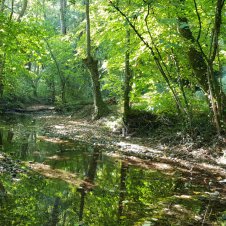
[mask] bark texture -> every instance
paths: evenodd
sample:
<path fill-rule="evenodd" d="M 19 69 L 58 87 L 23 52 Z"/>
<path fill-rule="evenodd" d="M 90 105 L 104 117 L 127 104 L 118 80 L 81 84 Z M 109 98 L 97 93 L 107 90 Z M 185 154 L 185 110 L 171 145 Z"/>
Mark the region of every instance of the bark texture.
<path fill-rule="evenodd" d="M 108 111 L 107 107 L 102 98 L 100 87 L 99 75 L 98 66 L 98 61 L 94 59 L 90 56 L 90 57 L 83 60 L 84 63 L 88 69 L 90 73 L 92 82 L 94 107 L 94 112 L 93 119 L 97 119 L 105 115 Z"/>
<path fill-rule="evenodd" d="M 108 113 L 108 109 L 106 105 L 103 100 L 100 87 L 99 75 L 98 66 L 98 61 L 94 59 L 91 53 L 91 38 L 90 29 L 91 31 L 90 24 L 90 4 L 89 0 L 86 0 L 86 28 L 87 54 L 87 58 L 83 60 L 84 63 L 88 69 L 90 73 L 93 87 L 93 94 L 94 106 L 94 110 L 93 119 L 98 119 L 107 114 Z"/>

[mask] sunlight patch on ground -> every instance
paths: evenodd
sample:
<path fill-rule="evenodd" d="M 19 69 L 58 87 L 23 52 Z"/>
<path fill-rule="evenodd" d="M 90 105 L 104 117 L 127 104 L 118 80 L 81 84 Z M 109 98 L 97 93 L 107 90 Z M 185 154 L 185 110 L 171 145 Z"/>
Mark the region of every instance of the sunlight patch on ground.
<path fill-rule="evenodd" d="M 128 158 L 127 159 L 128 163 L 131 163 L 132 165 L 136 165 L 143 168 L 155 170 L 161 170 L 159 171 L 167 170 L 168 172 L 173 170 L 174 168 L 169 164 L 157 162 L 154 162 L 146 161 L 136 157 L 130 157 Z"/>
<path fill-rule="evenodd" d="M 216 161 L 218 164 L 226 165 L 226 150 L 222 150 L 223 152 L 223 156 L 219 157 Z"/>
<path fill-rule="evenodd" d="M 153 153 L 163 153 L 159 150 L 155 149 L 141 145 L 128 143 L 129 142 L 119 142 L 115 144 L 123 149 L 127 149 L 129 151 L 136 153 L 141 153 L 139 152 L 144 153 L 150 152 Z"/>
<path fill-rule="evenodd" d="M 210 174 L 212 174 L 212 176 L 217 178 L 220 176 L 224 178 L 226 175 L 226 170 L 218 166 L 206 163 L 195 163 L 188 161 L 180 159 L 163 157 L 160 157 L 161 161 L 163 161 L 170 164 L 171 166 L 172 164 L 175 166 L 180 167 L 180 171 L 182 171 L 181 167 L 187 169 L 188 171 L 189 172 L 194 175 L 197 172 L 204 172 Z"/>
<path fill-rule="evenodd" d="M 38 136 L 38 139 L 44 141 L 50 142 L 52 143 L 63 144 L 61 143 L 65 144 L 70 142 L 68 141 L 57 138 L 53 138 L 45 136 Z"/>
<path fill-rule="evenodd" d="M 60 179 L 70 184 L 77 186 L 80 184 L 81 184 L 82 180 L 79 179 L 76 175 L 62 170 L 56 169 L 52 169 L 51 166 L 45 164 L 39 163 L 33 163 L 31 164 L 27 164 L 31 169 L 37 172 L 42 174 L 44 176 L 53 179 Z"/>
<path fill-rule="evenodd" d="M 61 124 L 59 125 L 57 125 L 53 126 L 57 129 L 61 129 L 59 130 L 64 129 L 65 129 L 65 125 Z"/>
<path fill-rule="evenodd" d="M 5 155 L 4 157 L 1 153 L 0 155 L 0 159 L 5 159 Z"/>
<path fill-rule="evenodd" d="M 70 158 L 68 157 L 64 157 L 57 155 L 53 155 L 55 156 L 47 157 L 47 159 L 54 160 L 60 160 L 58 161 L 66 160 L 70 160 Z"/>
<path fill-rule="evenodd" d="M 56 108 L 54 106 L 42 105 L 32 105 L 34 106 L 30 106 L 25 109 L 28 111 L 34 111 L 49 110 L 53 110 Z"/>
<path fill-rule="evenodd" d="M 150 165 L 153 165 L 155 169 L 162 170 L 171 170 L 174 168 L 168 164 L 164 163 L 153 163 Z"/>
<path fill-rule="evenodd" d="M 109 120 L 104 122 L 105 126 L 109 128 L 112 132 L 116 132 L 121 130 L 122 126 L 122 120 L 120 119 L 116 119 L 118 120 L 109 121 Z"/>
<path fill-rule="evenodd" d="M 134 156 L 126 157 L 127 158 L 122 158 L 122 156 L 120 154 L 116 153 L 110 153 L 105 155 L 113 157 L 117 159 L 123 159 L 123 161 L 127 164 L 129 164 L 141 167 L 146 169 L 159 170 L 161 171 L 166 170 L 168 173 L 173 171 L 175 169 L 170 164 L 157 162 L 153 162 L 144 160 Z"/>
<path fill-rule="evenodd" d="M 182 199 L 192 199 L 192 196 L 188 195 L 179 195 L 181 196 L 177 195 L 174 195 L 174 197 Z"/>
<path fill-rule="evenodd" d="M 183 206 L 179 204 L 174 204 L 173 206 L 173 210 L 174 208 L 175 210 L 184 214 L 185 213 L 189 214 L 191 212 L 188 210 Z"/>

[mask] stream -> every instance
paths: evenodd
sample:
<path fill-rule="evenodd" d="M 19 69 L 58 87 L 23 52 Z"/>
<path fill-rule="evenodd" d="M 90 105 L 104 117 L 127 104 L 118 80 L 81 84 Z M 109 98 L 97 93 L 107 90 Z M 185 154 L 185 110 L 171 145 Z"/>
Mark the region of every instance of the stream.
<path fill-rule="evenodd" d="M 94 145 L 78 140 L 72 140 L 66 137 L 60 138 L 49 132 L 46 128 L 41 114 L 33 115 L 10 114 L 1 116 L 0 139 L 1 151 L 11 157 L 0 158 L 0 197 L 0 226 L 16 225 L 49 226 L 89 225 L 94 226 L 116 226 L 121 225 L 125 226 L 178 225 L 226 225 L 226 193 L 225 184 L 217 182 L 221 180 L 207 174 L 180 169 L 171 168 L 166 164 L 156 162 L 150 165 L 136 158 L 128 158 L 103 147 L 103 146 Z M 6 165 L 10 165 L 7 170 L 3 169 Z M 160 166 L 157 170 L 153 165 Z M 17 168 L 22 164 L 22 169 Z"/>

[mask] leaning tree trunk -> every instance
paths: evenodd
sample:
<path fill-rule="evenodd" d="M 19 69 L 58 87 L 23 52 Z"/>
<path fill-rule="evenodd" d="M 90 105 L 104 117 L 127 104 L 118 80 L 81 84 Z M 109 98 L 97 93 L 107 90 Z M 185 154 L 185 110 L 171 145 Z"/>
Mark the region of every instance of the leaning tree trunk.
<path fill-rule="evenodd" d="M 92 57 L 91 52 L 91 45 L 90 26 L 90 15 L 89 17 L 90 11 L 89 4 L 89 0 L 86 0 L 86 27 L 87 47 L 87 58 L 83 60 L 84 63 L 87 67 L 90 73 L 92 81 L 93 89 L 94 110 L 94 112 L 93 119 L 97 119 L 105 115 L 108 111 L 108 109 L 105 103 L 104 102 L 101 94 L 99 76 L 98 65 L 98 61 Z"/>

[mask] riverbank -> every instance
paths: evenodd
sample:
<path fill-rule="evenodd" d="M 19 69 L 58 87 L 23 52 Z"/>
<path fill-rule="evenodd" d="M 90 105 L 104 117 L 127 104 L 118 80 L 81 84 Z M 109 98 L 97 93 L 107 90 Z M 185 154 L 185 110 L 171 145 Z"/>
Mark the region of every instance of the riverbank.
<path fill-rule="evenodd" d="M 172 130 L 162 127 L 153 130 L 153 133 L 150 133 L 149 136 L 141 134 L 130 134 L 124 136 L 118 132 L 117 128 L 118 122 L 118 118 L 112 115 L 102 119 L 95 121 L 90 120 L 87 116 L 83 118 L 69 115 L 51 115 L 42 118 L 45 122 L 45 129 L 50 136 L 57 137 L 61 139 L 66 139 L 86 142 L 92 145 L 102 146 L 107 148 L 110 153 L 120 153 L 129 158 L 137 157 L 146 161 L 155 161 L 169 163 L 179 167 L 184 167 L 190 170 L 194 168 L 197 168 L 201 170 L 210 170 L 226 178 L 226 159 L 225 155 L 226 151 L 226 138 L 213 135 L 208 141 L 206 137 L 200 136 L 192 139 L 188 134 L 185 134 L 180 131 Z"/>
<path fill-rule="evenodd" d="M 226 153 L 226 138 L 223 136 L 219 136 L 209 133 L 200 133 L 196 136 L 190 134 L 173 125 L 173 122 L 161 123 L 151 115 L 145 115 L 145 123 L 139 117 L 135 117 L 131 123 L 134 122 L 135 126 L 125 134 L 122 133 L 122 126 L 120 118 L 116 111 L 104 118 L 94 121 L 91 120 L 92 110 L 92 106 L 83 107 L 73 113 L 56 113 L 53 108 L 48 106 L 31 106 L 26 113 L 31 115 L 32 119 L 40 121 L 43 126 L 44 136 L 37 139 L 44 139 L 48 140 L 55 139 L 59 141 L 66 140 L 76 141 L 88 143 L 89 145 L 103 147 L 111 154 L 119 153 L 126 158 L 139 158 L 146 162 L 151 161 L 167 163 L 176 167 L 182 167 L 188 170 L 197 169 L 202 171 L 209 170 L 214 174 L 217 174 L 221 177 L 220 180 L 226 178 Z M 17 113 L 19 116 L 23 116 L 24 112 Z"/>

